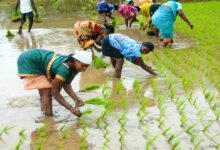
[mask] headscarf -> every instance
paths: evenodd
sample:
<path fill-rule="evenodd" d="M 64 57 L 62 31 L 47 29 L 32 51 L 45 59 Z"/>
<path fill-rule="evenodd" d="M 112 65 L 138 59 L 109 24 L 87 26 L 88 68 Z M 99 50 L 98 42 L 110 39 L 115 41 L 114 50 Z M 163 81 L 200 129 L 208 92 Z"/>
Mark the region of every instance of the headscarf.
<path fill-rule="evenodd" d="M 92 62 L 92 53 L 87 51 L 85 51 L 79 50 L 81 51 L 76 51 L 74 55 L 72 57 L 76 59 L 82 63 L 90 65 Z"/>

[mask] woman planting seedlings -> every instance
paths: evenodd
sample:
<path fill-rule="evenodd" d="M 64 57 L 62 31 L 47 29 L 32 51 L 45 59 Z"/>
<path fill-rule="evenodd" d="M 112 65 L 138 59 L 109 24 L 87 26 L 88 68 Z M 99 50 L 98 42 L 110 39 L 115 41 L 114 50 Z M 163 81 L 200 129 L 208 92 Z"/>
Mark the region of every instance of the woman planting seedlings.
<path fill-rule="evenodd" d="M 91 63 L 92 61 L 92 57 L 91 53 L 84 51 L 79 51 L 72 55 L 67 56 L 65 55 L 55 54 L 55 52 L 41 49 L 34 49 L 23 52 L 19 57 L 17 62 L 18 68 L 18 76 L 24 80 L 24 90 L 38 89 L 40 96 L 41 110 L 47 115 L 52 115 L 52 96 L 63 106 L 76 116 L 80 116 L 81 114 L 79 107 L 82 103 L 82 101 L 75 93 L 72 88 L 71 83 L 76 75 L 80 72 L 84 72 Z M 69 104 L 60 93 L 63 88 L 67 94 L 73 99 L 75 103 L 75 107 Z"/>
<path fill-rule="evenodd" d="M 154 50 L 154 45 L 150 42 L 139 42 L 132 39 L 122 34 L 110 34 L 103 38 L 101 45 L 102 45 L 102 51 L 103 55 L 108 56 L 109 56 L 113 67 L 115 68 L 115 75 L 118 79 L 119 78 L 121 77 L 121 73 L 124 61 L 124 58 L 133 63 L 139 66 L 145 70 L 146 71 L 153 75 L 157 75 L 150 66 L 146 65 L 141 57 L 141 54 L 146 54 Z"/>

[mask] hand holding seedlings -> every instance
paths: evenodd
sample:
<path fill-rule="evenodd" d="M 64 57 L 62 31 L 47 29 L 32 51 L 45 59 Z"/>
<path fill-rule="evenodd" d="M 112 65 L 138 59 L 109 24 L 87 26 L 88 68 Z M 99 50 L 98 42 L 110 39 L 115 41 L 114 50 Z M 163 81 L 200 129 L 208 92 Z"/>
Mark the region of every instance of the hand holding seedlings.
<path fill-rule="evenodd" d="M 71 113 L 79 117 L 82 115 L 80 111 L 79 107 L 72 107 L 70 111 L 73 112 Z"/>

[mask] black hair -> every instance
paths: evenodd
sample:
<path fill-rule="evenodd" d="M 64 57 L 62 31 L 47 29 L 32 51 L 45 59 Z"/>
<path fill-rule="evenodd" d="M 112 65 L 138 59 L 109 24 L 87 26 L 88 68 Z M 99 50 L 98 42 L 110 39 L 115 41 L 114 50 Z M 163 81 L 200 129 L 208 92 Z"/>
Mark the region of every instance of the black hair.
<path fill-rule="evenodd" d="M 73 56 L 75 54 L 69 54 L 67 60 L 64 62 L 72 61 L 70 62 L 74 62 L 75 61 L 75 57 L 74 59 Z"/>
<path fill-rule="evenodd" d="M 149 48 L 150 51 L 153 51 L 154 49 L 154 44 L 150 42 L 143 42 L 143 46 Z"/>
<path fill-rule="evenodd" d="M 115 30 L 113 25 L 109 24 L 104 24 L 104 26 L 106 29 L 108 33 L 114 33 Z"/>
<path fill-rule="evenodd" d="M 134 4 L 134 1 L 132 0 L 127 3 L 131 5 L 132 5 L 133 2 Z"/>
<path fill-rule="evenodd" d="M 138 10 L 136 11 L 140 12 L 141 8 L 138 6 L 133 6 Z"/>
<path fill-rule="evenodd" d="M 114 5 L 114 10 L 118 10 L 118 5 Z"/>

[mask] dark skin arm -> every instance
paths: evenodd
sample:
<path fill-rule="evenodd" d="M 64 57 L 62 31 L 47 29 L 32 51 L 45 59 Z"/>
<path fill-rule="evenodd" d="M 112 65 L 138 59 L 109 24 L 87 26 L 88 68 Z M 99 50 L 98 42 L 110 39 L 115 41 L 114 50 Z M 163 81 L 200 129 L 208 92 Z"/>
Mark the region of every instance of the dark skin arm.
<path fill-rule="evenodd" d="M 193 25 L 191 23 L 182 10 L 183 9 L 181 9 L 177 11 L 179 16 L 180 16 L 182 20 L 183 20 L 189 25 L 191 29 L 193 29 Z"/>
<path fill-rule="evenodd" d="M 56 77 L 52 83 L 51 93 L 53 97 L 57 100 L 57 102 L 63 106 L 74 114 L 78 116 L 82 115 L 81 114 L 79 110 L 80 109 L 74 108 L 73 107 L 73 106 L 68 103 L 60 93 L 62 88 L 65 86 L 66 86 L 64 82 L 64 81 L 61 80 L 57 78 Z M 68 90 L 67 90 L 68 92 L 70 91 Z"/>
<path fill-rule="evenodd" d="M 96 38 L 95 43 L 98 44 L 100 47 L 101 45 L 101 40 L 103 39 L 103 35 L 100 35 Z"/>
<path fill-rule="evenodd" d="M 82 101 L 75 93 L 72 88 L 71 83 L 72 82 L 67 82 L 69 83 L 64 83 L 63 87 L 65 91 L 75 102 L 76 103 L 76 107 L 79 107 L 81 105 Z"/>
<path fill-rule="evenodd" d="M 38 14 L 34 1 L 35 0 L 31 0 L 31 4 L 36 14 L 37 16 Z"/>
<path fill-rule="evenodd" d="M 16 0 L 15 12 L 16 11 L 17 11 L 18 8 L 20 3 L 20 0 Z"/>
<path fill-rule="evenodd" d="M 141 57 L 137 57 L 132 63 L 133 63 L 139 66 L 146 71 L 153 75 L 157 75 L 157 72 L 156 74 L 150 66 L 146 65 Z"/>

